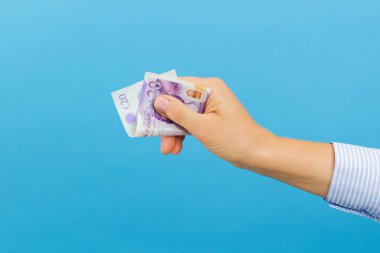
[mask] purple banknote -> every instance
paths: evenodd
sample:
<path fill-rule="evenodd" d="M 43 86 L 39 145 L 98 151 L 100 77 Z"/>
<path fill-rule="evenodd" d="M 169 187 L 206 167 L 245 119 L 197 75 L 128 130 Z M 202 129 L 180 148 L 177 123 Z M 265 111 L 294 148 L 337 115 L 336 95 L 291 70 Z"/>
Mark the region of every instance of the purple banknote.
<path fill-rule="evenodd" d="M 185 135 L 189 133 L 180 126 L 165 118 L 156 112 L 153 105 L 155 100 L 158 96 L 163 94 L 172 96 L 180 100 L 192 110 L 199 113 L 203 113 L 204 111 L 207 100 L 211 92 L 211 89 L 192 83 L 184 81 L 165 75 L 159 75 L 147 72 L 144 79 L 138 104 L 137 115 L 136 136 L 168 136 Z"/>

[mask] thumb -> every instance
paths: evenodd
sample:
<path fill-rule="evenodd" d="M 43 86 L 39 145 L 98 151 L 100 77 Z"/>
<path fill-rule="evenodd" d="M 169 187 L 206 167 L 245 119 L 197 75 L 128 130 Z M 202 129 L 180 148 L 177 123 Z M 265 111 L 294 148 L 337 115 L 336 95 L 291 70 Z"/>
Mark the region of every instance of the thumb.
<path fill-rule="evenodd" d="M 179 100 L 177 98 L 167 95 L 162 95 L 157 97 L 154 103 L 154 106 L 157 112 L 169 119 L 188 130 L 191 133 L 195 133 L 200 126 L 200 120 L 202 115 L 198 113 L 193 111 Z"/>

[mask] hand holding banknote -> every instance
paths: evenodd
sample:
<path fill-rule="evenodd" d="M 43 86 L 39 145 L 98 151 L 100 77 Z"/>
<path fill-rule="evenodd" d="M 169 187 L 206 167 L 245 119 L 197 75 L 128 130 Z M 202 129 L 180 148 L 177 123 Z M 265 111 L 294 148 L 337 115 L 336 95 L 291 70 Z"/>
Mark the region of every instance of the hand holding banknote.
<path fill-rule="evenodd" d="M 163 154 L 178 154 L 181 150 L 184 136 L 190 133 L 201 142 L 214 154 L 236 166 L 254 171 L 267 176 L 272 177 L 307 191 L 323 196 L 327 195 L 333 169 L 334 157 L 333 146 L 329 144 L 301 141 L 278 137 L 256 123 L 236 97 L 223 81 L 217 78 L 205 78 L 189 77 L 177 78 L 176 72 L 172 70 L 163 74 L 145 73 L 144 80 L 111 93 L 125 130 L 130 137 L 162 136 L 161 150 Z"/>
<path fill-rule="evenodd" d="M 197 113 L 191 110 L 179 100 L 171 96 L 166 95 L 160 96 L 156 99 L 154 105 L 156 110 L 161 114 L 186 129 L 200 141 L 213 153 L 223 159 L 240 166 L 244 166 L 244 161 L 253 156 L 252 147 L 256 150 L 260 150 L 260 146 L 269 141 L 275 136 L 257 124 L 250 116 L 243 106 L 223 81 L 217 78 L 180 77 L 180 79 L 207 87 L 211 88 L 212 92 L 206 104 L 204 114 Z M 161 152 L 165 154 L 171 153 L 176 154 L 181 152 L 183 136 L 162 136 Z"/>

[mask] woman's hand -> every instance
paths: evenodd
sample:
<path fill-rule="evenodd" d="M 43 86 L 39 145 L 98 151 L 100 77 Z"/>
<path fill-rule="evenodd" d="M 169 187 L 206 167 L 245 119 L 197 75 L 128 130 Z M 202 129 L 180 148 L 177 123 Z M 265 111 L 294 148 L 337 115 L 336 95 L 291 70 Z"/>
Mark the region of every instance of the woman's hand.
<path fill-rule="evenodd" d="M 158 112 L 186 129 L 202 143 L 208 149 L 213 153 L 221 158 L 230 162 L 240 167 L 245 166 L 255 155 L 255 151 L 262 150 L 264 147 L 274 136 L 268 131 L 256 124 L 242 105 L 222 80 L 217 78 L 208 78 L 182 77 L 181 79 L 207 87 L 212 88 L 212 92 L 207 102 L 204 114 L 200 114 L 192 111 L 177 99 L 173 97 L 165 95 L 158 97 L 155 102 L 155 107 Z M 178 136 L 174 137 L 162 136 L 161 152 L 165 154 L 171 153 L 178 154 L 182 148 L 183 136 Z"/>

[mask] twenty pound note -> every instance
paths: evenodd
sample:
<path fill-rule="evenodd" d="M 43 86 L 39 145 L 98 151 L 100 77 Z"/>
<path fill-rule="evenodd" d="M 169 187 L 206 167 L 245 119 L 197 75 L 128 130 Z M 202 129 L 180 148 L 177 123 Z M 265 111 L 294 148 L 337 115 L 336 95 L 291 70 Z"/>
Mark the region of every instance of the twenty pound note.
<path fill-rule="evenodd" d="M 124 127 L 127 133 L 130 137 L 163 136 L 170 136 L 185 135 L 189 133 L 186 130 L 156 112 L 153 105 L 156 98 L 160 95 L 170 95 L 180 100 L 192 110 L 199 113 L 203 113 L 208 98 L 211 92 L 210 88 L 203 87 L 196 84 L 177 79 L 175 71 L 173 70 L 162 74 L 157 74 L 146 72 L 143 81 L 134 84 L 112 93 L 113 99 Z"/>

